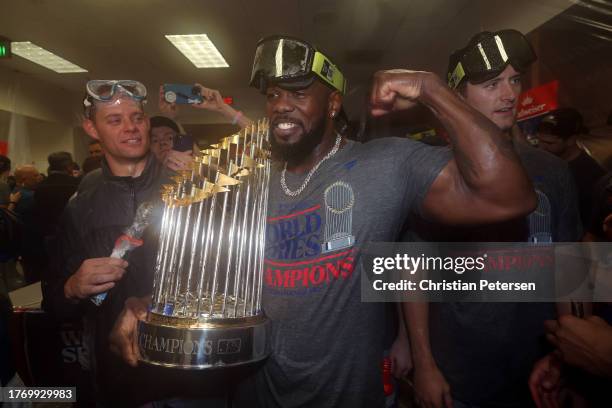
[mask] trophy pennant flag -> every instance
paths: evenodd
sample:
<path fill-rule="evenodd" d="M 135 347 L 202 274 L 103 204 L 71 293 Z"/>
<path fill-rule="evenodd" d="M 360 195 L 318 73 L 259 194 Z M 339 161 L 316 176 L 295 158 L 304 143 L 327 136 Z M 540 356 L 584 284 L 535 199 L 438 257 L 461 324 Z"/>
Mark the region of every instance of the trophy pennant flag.
<path fill-rule="evenodd" d="M 174 183 L 162 186 L 163 213 L 156 261 L 152 304 L 146 320 L 139 322 L 138 342 L 141 361 L 156 365 L 192 369 L 202 369 L 247 364 L 264 359 L 269 353 L 269 322 L 263 314 L 261 304 L 263 280 L 265 232 L 270 172 L 269 123 L 264 119 L 244 129 L 239 133 L 223 139 L 194 157 L 191 170 L 179 172 L 173 179 Z"/>

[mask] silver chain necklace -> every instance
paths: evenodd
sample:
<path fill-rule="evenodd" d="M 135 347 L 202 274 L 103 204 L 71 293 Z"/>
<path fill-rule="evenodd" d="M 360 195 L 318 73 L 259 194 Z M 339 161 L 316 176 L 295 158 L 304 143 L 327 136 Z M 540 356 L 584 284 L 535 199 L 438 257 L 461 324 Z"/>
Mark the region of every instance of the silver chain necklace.
<path fill-rule="evenodd" d="M 301 186 L 297 190 L 293 191 L 288 188 L 286 182 L 286 178 L 287 162 L 285 162 L 284 168 L 281 173 L 280 183 L 283 191 L 287 196 L 294 197 L 298 196 L 305 189 L 311 178 L 321 164 L 336 154 L 339 149 L 342 138 L 340 134 L 336 133 L 337 135 L 335 143 L 333 147 L 328 154 L 324 157 L 310 170 Z"/>

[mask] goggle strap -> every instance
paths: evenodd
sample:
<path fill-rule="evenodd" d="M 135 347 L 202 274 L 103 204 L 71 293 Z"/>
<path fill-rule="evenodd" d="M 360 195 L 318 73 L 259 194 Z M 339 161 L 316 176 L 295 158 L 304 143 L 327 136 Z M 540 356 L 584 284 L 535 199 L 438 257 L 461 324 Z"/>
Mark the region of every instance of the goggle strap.
<path fill-rule="evenodd" d="M 465 76 L 465 72 L 464 70 L 461 62 L 458 62 L 454 70 L 453 70 L 452 74 L 449 75 L 448 82 L 450 87 L 454 89 L 458 88 L 457 87 Z"/>
<path fill-rule="evenodd" d="M 344 94 L 346 87 L 346 82 L 343 75 L 337 67 L 331 63 L 331 61 L 325 57 L 326 56 L 316 50 L 312 64 L 312 71 L 323 80 L 337 90 Z"/>

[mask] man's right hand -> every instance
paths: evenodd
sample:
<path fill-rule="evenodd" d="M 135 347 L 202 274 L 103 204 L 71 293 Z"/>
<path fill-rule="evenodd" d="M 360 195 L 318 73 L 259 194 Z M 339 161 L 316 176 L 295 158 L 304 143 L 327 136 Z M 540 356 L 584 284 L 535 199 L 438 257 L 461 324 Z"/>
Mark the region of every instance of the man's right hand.
<path fill-rule="evenodd" d="M 393 112 L 408 109 L 414 106 L 419 99 L 424 94 L 427 84 L 435 83 L 439 86 L 445 86 L 437 76 L 429 72 L 400 69 L 393 69 L 391 70 L 379 71 L 374 74 L 370 98 L 371 115 L 375 116 L 379 116 Z"/>
<path fill-rule="evenodd" d="M 179 113 L 179 109 L 176 103 L 171 103 L 166 101 L 164 93 L 164 89 L 163 85 L 160 85 L 159 92 L 158 103 L 159 111 L 165 116 L 171 119 L 176 120 Z"/>
<path fill-rule="evenodd" d="M 424 408 L 452 408 L 453 404 L 449 385 L 443 375 L 435 364 L 431 364 L 423 367 L 416 367 L 414 373 L 414 385 L 418 406 Z"/>
<path fill-rule="evenodd" d="M 150 296 L 146 296 L 141 298 L 131 297 L 126 300 L 124 308 L 115 323 L 109 337 L 111 351 L 122 357 L 127 364 L 134 367 L 138 365 L 138 358 L 139 356 L 137 338 L 137 321 L 146 319 L 147 309 L 150 302 Z"/>
<path fill-rule="evenodd" d="M 64 293 L 66 298 L 73 300 L 85 299 L 97 294 L 105 292 L 109 290 L 115 286 L 115 282 L 119 281 L 125 273 L 129 262 L 124 260 L 115 258 L 106 257 L 104 258 L 94 258 L 85 260 L 81 265 L 75 274 L 72 275 L 66 282 L 64 286 Z"/>

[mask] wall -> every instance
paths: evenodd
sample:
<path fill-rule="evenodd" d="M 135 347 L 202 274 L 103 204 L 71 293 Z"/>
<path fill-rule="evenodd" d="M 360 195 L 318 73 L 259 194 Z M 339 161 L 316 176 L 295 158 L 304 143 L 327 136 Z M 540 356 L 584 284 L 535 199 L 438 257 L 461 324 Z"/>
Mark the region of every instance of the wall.
<path fill-rule="evenodd" d="M 73 125 L 77 123 L 82 101 L 78 93 L 72 92 L 50 83 L 41 81 L 32 76 L 15 71 L 9 70 L 0 65 L 0 110 L 16 113 L 37 119 L 54 122 Z"/>
<path fill-rule="evenodd" d="M 31 160 L 38 170 L 46 172 L 48 166 L 47 157 L 50 153 L 60 151 L 67 151 L 74 154 L 74 147 L 73 136 L 74 130 L 72 126 L 68 126 L 57 123 L 28 118 L 27 125 L 27 129 L 29 136 L 31 155 Z"/>
<path fill-rule="evenodd" d="M 31 76 L 16 71 L 8 70 L 0 65 L 0 140 L 8 142 L 9 148 L 8 156 L 13 162 L 13 167 L 21 164 L 32 163 L 41 171 L 46 171 L 48 154 L 55 151 L 64 150 L 82 157 L 82 149 L 75 135 L 75 128 L 77 124 L 81 105 L 80 96 L 53 84 L 41 81 Z"/>

